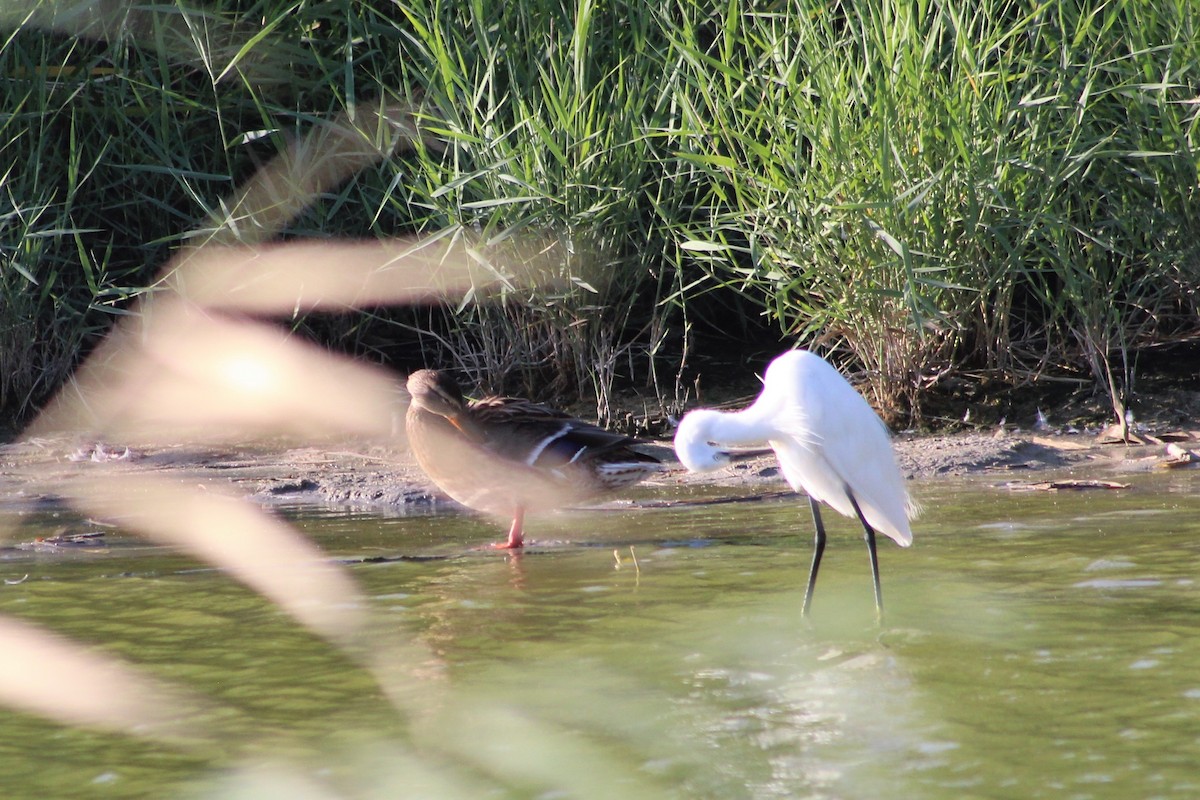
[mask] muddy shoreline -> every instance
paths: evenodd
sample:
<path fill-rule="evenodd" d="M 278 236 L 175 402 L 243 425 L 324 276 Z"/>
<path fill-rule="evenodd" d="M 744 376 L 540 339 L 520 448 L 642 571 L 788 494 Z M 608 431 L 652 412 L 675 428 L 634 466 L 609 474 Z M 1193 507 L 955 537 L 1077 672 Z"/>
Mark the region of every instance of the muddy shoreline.
<path fill-rule="evenodd" d="M 401 441 L 382 444 L 353 440 L 298 447 L 275 444 L 202 450 L 181 445 L 138 451 L 54 441 L 36 440 L 0 446 L 0 504 L 28 508 L 56 501 L 56 488 L 73 477 L 109 466 L 126 470 L 172 475 L 218 490 L 228 490 L 265 504 L 330 506 L 398 513 L 457 508 L 427 480 Z M 998 430 L 942 434 L 904 434 L 893 439 L 902 474 L 917 482 L 972 475 L 995 475 L 998 483 L 1039 481 L 1051 475 L 1081 480 L 1120 480 L 1119 476 L 1169 467 L 1175 453 L 1200 451 L 1200 433 L 1179 432 L 1168 436 L 1143 435 L 1137 443 L 1124 444 L 1103 433 L 1030 432 Z M 643 447 L 674 468 L 647 481 L 660 487 L 699 485 L 766 492 L 788 489 L 772 456 L 760 456 L 712 473 L 691 475 L 678 466 L 668 440 L 649 443 Z"/>

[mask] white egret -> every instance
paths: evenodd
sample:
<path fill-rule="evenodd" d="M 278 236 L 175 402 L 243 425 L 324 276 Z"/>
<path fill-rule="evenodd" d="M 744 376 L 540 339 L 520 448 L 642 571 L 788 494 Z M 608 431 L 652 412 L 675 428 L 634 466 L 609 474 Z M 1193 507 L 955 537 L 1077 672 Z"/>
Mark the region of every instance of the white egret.
<path fill-rule="evenodd" d="M 774 450 L 785 479 L 795 491 L 804 491 L 809 497 L 815 528 L 815 543 L 803 608 L 807 616 L 826 540 L 819 508 L 821 502 L 862 523 L 872 571 L 877 612 L 881 615 L 883 610 L 875 537 L 877 529 L 905 548 L 913 542 L 909 522 L 919 508 L 909 496 L 895 460 L 888 431 L 872 408 L 832 365 L 813 353 L 797 349 L 776 357 L 766 369 L 762 392 L 752 405 L 742 411 L 724 412 L 707 409 L 694 410 L 682 418 L 673 442 L 678 458 L 690 471 L 708 471 L 730 463 L 731 455 L 724 448 L 768 445 Z"/>

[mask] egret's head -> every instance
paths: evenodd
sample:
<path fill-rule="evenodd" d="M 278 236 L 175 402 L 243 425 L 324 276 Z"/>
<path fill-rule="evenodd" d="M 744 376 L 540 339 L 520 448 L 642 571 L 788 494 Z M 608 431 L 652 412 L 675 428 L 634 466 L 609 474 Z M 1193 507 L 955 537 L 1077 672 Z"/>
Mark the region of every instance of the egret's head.
<path fill-rule="evenodd" d="M 680 461 L 689 471 L 696 472 L 710 471 L 731 463 L 729 454 L 715 445 L 711 440 L 711 430 L 713 422 L 721 416 L 721 412 L 702 409 L 687 413 L 680 422 L 674 438 L 674 448 Z"/>

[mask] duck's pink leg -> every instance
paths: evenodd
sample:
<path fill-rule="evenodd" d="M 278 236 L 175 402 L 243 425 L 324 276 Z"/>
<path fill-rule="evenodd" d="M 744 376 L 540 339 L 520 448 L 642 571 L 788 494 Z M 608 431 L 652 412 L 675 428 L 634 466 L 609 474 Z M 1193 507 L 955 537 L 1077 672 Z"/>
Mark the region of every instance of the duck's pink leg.
<path fill-rule="evenodd" d="M 517 508 L 514 514 L 507 541 L 495 543 L 493 547 L 497 549 L 520 549 L 524 547 L 523 528 L 523 524 L 524 512 L 523 508 Z"/>

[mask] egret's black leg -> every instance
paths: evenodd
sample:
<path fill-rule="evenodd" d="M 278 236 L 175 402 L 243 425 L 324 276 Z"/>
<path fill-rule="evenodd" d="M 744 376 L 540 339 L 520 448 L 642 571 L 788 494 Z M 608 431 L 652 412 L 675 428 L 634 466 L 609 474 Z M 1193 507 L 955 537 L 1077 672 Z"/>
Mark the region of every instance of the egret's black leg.
<path fill-rule="evenodd" d="M 853 494 L 847 487 L 847 495 L 864 529 L 864 538 L 867 545 L 872 572 L 877 614 L 882 620 L 883 606 L 876 545 L 876 538 L 875 531 L 866 520 Z"/>
<path fill-rule="evenodd" d="M 810 496 L 810 503 L 815 529 L 815 536 L 813 556 L 802 611 L 803 616 L 808 616 L 812 596 L 818 572 L 826 542 L 826 536 L 819 509 L 819 502 Z"/>

